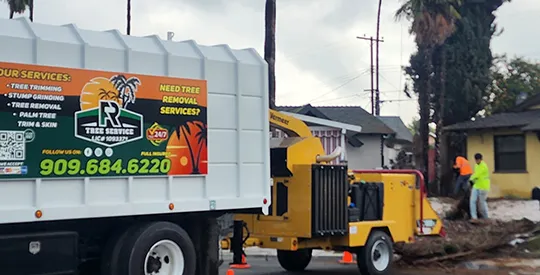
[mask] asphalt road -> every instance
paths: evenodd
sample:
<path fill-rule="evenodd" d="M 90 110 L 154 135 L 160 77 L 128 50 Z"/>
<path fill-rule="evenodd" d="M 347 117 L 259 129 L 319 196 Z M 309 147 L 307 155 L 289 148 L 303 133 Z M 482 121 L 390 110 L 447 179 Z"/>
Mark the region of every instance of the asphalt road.
<path fill-rule="evenodd" d="M 295 274 L 316 275 L 360 275 L 358 270 L 356 264 L 344 265 L 337 262 L 338 258 L 324 257 L 313 258 L 310 264 L 305 272 L 299 273 L 288 272 L 282 269 L 277 261 L 276 257 L 248 257 L 248 263 L 252 266 L 248 269 L 234 269 L 234 275 L 291 275 Z M 490 270 L 486 271 L 476 271 L 456 270 L 452 273 L 448 273 L 443 270 L 416 270 L 408 269 L 406 270 L 394 268 L 393 272 L 389 275 L 446 275 L 450 274 L 469 275 L 509 275 L 508 271 L 504 272 Z M 99 275 L 99 264 L 95 263 L 91 263 L 80 275 Z M 219 271 L 219 275 L 226 275 L 229 268 L 228 263 L 231 261 L 226 258 Z M 520 275 L 525 273 L 515 273 L 513 274 Z M 528 273 L 531 274 L 538 274 L 536 273 Z"/>
<path fill-rule="evenodd" d="M 313 275 L 360 275 L 358 270 L 356 264 L 345 265 L 338 263 L 336 258 L 326 258 L 323 257 L 319 258 L 313 258 L 305 273 L 302 274 Z M 234 275 L 278 275 L 297 274 L 299 273 L 288 272 L 284 271 L 280 266 L 275 257 L 248 257 L 248 263 L 252 266 L 248 269 L 234 269 Z M 441 272 L 410 270 L 400 270 L 394 269 L 391 275 L 446 275 L 449 273 Z M 226 275 L 228 268 L 228 261 L 225 261 L 220 268 L 220 275 Z"/>

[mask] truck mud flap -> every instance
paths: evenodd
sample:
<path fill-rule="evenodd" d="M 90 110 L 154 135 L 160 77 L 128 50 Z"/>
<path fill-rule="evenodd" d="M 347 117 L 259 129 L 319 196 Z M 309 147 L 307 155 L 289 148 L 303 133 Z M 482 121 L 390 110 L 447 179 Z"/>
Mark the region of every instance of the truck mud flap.
<path fill-rule="evenodd" d="M 78 234 L 75 232 L 51 232 L 53 233 L 33 234 L 9 235 L 0 236 L 0 258 L 2 261 L 1 274 L 32 275 L 58 275 L 77 274 L 78 264 Z"/>

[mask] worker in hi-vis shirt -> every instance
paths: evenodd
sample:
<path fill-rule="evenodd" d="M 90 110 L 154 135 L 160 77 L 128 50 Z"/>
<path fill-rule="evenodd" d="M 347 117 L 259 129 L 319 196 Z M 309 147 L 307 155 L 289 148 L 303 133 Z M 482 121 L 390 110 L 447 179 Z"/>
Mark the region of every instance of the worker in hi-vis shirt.
<path fill-rule="evenodd" d="M 487 199 L 490 188 L 490 184 L 489 171 L 487 164 L 483 161 L 483 157 L 480 153 L 476 153 L 474 157 L 476 162 L 473 175 L 469 178 L 473 183 L 470 199 L 470 213 L 472 221 L 478 219 L 477 205 L 479 205 L 479 211 L 481 215 L 484 219 L 488 219 L 489 217 Z"/>
<path fill-rule="evenodd" d="M 459 169 L 459 176 L 457 177 L 455 186 L 454 191 L 454 196 L 457 196 L 461 190 L 467 191 L 469 188 L 469 180 L 472 174 L 473 174 L 473 170 L 469 162 L 465 157 L 461 156 L 457 156 L 455 159 L 455 163 L 453 167 L 456 169 Z"/>

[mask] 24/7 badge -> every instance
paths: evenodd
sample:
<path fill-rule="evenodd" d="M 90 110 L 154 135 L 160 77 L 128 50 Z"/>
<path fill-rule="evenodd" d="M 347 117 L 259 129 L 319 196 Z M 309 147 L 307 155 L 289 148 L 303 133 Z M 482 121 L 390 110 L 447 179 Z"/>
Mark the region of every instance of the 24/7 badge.
<path fill-rule="evenodd" d="M 158 146 L 169 138 L 169 134 L 168 130 L 162 127 L 156 122 L 153 125 L 146 130 L 146 137 L 150 142 L 152 144 L 155 146 Z"/>

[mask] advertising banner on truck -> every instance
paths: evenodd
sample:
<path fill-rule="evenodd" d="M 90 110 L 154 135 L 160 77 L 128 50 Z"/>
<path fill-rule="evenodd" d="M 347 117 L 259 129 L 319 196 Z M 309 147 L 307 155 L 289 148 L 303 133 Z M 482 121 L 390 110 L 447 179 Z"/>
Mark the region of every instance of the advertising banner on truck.
<path fill-rule="evenodd" d="M 8 63 L 0 62 L 0 180 L 8 178 L 70 177 L 139 176 L 207 174 L 207 84 L 205 80 L 201 80 L 66 68 Z"/>

